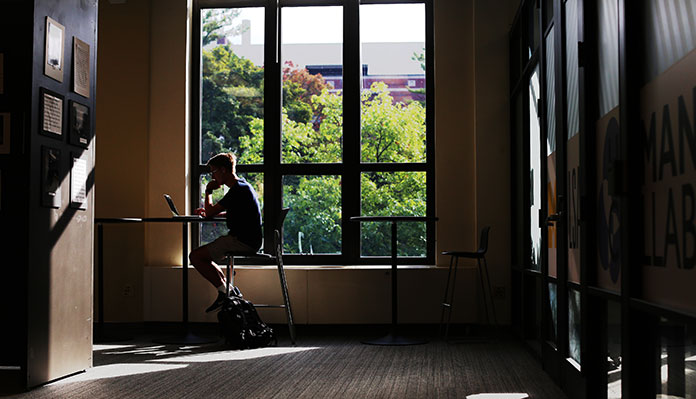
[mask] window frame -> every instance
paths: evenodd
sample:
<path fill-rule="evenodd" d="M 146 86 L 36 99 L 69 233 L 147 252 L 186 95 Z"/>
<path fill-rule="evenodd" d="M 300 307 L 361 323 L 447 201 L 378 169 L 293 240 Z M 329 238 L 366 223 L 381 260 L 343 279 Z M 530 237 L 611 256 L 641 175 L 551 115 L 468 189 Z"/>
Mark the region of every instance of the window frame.
<path fill-rule="evenodd" d="M 264 59 L 264 163 L 237 165 L 237 173 L 264 173 L 264 201 L 263 220 L 275 220 L 282 204 L 283 175 L 338 175 L 341 179 L 341 254 L 282 254 L 286 264 L 321 265 L 370 265 L 391 263 L 389 255 L 360 257 L 360 225 L 348 218 L 360 215 L 361 194 L 360 189 L 361 173 L 368 172 L 418 171 L 426 173 L 426 217 L 435 217 L 434 71 L 433 30 L 433 0 L 194 0 L 192 19 L 190 110 L 190 179 L 191 185 L 190 198 L 193 209 L 198 206 L 200 199 L 199 178 L 208 171 L 200 159 L 201 93 L 201 11 L 208 8 L 232 8 L 265 7 Z M 361 68 L 360 16 L 359 9 L 361 4 L 425 4 L 426 115 L 426 161 L 421 163 L 362 163 L 360 158 Z M 282 8 L 302 6 L 343 6 L 343 154 L 342 162 L 326 163 L 282 164 L 281 131 L 282 76 L 280 30 Z M 399 264 L 435 264 L 435 222 L 427 222 L 426 227 L 426 257 L 400 257 Z M 199 225 L 193 224 L 191 242 L 194 247 L 199 245 Z M 241 264 L 262 264 L 264 260 L 240 259 Z M 264 228 L 264 242 L 272 242 L 272 231 Z"/>

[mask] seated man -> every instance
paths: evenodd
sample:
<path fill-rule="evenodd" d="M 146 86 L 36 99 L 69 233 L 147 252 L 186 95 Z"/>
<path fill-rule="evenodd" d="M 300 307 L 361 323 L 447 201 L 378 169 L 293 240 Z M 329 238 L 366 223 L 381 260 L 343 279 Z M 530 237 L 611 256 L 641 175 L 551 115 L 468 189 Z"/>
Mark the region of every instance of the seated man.
<path fill-rule="evenodd" d="M 236 175 L 236 157 L 231 153 L 221 153 L 211 158 L 206 165 L 210 168 L 212 179 L 207 185 L 205 192 L 204 207 L 196 209 L 196 213 L 208 218 L 225 215 L 229 234 L 219 237 L 214 241 L 193 250 L 189 256 L 191 263 L 205 279 L 209 281 L 218 291 L 218 295 L 215 301 L 205 312 L 210 312 L 221 307 L 225 296 L 227 283 L 224 274 L 215 262 L 224 261 L 224 254 L 228 251 L 241 251 L 256 252 L 262 245 L 261 219 L 260 208 L 256 193 L 249 183 Z M 212 205 L 211 194 L 223 185 L 229 186 L 229 190 L 218 203 Z"/>

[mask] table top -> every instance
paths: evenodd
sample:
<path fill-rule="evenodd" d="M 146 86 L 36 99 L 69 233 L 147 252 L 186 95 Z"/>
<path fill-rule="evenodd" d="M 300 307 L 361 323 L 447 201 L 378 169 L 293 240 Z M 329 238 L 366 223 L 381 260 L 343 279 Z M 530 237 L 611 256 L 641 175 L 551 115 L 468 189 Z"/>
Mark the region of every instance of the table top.
<path fill-rule="evenodd" d="M 141 222 L 176 223 L 193 223 L 220 222 L 224 222 L 227 220 L 223 217 L 207 218 L 199 218 L 193 216 L 189 217 L 182 217 L 178 218 L 170 217 L 137 218 L 95 218 L 95 224 L 114 223 L 137 223 Z"/>
<path fill-rule="evenodd" d="M 417 216 L 353 216 L 348 220 L 355 221 L 382 221 L 397 222 L 401 221 L 420 222 L 436 221 L 439 219 L 437 217 Z"/>

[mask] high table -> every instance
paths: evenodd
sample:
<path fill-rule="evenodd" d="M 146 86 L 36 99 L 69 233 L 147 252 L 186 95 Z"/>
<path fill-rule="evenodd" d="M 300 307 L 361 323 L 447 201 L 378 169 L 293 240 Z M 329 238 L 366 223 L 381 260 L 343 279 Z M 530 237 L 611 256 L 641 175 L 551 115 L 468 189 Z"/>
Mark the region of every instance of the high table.
<path fill-rule="evenodd" d="M 355 216 L 350 218 L 351 221 L 364 222 L 391 222 L 391 288 L 392 320 L 390 332 L 386 335 L 380 338 L 362 342 L 366 344 L 377 345 L 410 345 L 423 344 L 428 341 L 423 339 L 410 338 L 399 335 L 398 330 L 398 303 L 397 280 L 397 222 L 433 222 L 439 219 L 435 217 L 406 216 Z"/>
<path fill-rule="evenodd" d="M 95 221 L 98 227 L 98 249 L 99 253 L 98 262 L 99 274 L 98 278 L 99 290 L 98 305 L 99 309 L 99 325 L 98 330 L 103 331 L 103 230 L 102 225 L 106 223 L 133 223 L 140 222 L 163 223 L 178 223 L 182 224 L 182 320 L 180 333 L 174 336 L 162 339 L 158 339 L 157 342 L 167 344 L 199 344 L 217 342 L 217 338 L 207 338 L 198 336 L 190 331 L 188 308 L 188 254 L 189 250 L 188 229 L 190 223 L 225 222 L 225 218 L 202 218 L 181 216 L 183 217 L 151 218 L 96 218 Z"/>

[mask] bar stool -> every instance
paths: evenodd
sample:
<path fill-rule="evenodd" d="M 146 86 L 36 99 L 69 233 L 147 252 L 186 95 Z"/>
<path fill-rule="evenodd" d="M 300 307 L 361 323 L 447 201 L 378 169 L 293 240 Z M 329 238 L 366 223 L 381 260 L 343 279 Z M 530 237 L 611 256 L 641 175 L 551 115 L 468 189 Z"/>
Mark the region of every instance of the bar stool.
<path fill-rule="evenodd" d="M 239 292 L 234 285 L 233 281 L 234 277 L 234 257 L 239 256 L 257 258 L 271 259 L 276 260 L 277 268 L 282 292 L 284 303 L 279 305 L 259 304 L 253 304 L 257 308 L 284 308 L 292 344 L 295 345 L 295 330 L 287 286 L 286 278 L 283 266 L 282 253 L 282 230 L 283 224 L 289 210 L 289 208 L 283 208 L 280 212 L 274 231 L 274 243 L 275 255 L 259 252 L 231 251 L 226 252 L 225 255 L 227 262 L 226 272 L 227 280 L 226 292 L 229 297 L 230 291 L 230 287 L 235 290 L 235 294 L 239 295 Z"/>
<path fill-rule="evenodd" d="M 451 318 L 455 291 L 457 270 L 459 258 L 463 258 L 476 259 L 479 273 L 479 277 L 484 298 L 484 309 L 486 313 L 486 321 L 490 324 L 489 314 L 486 300 L 490 299 L 495 324 L 497 324 L 497 319 L 493 300 L 488 271 L 487 264 L 485 256 L 488 248 L 488 238 L 490 227 L 487 226 L 482 229 L 480 239 L 478 250 L 474 252 L 456 251 L 445 251 L 441 254 L 451 256 L 450 261 L 445 292 L 444 298 L 442 304 L 442 310 L 440 324 L 440 334 L 442 331 L 442 327 L 445 317 L 445 313 L 448 313 L 444 336 L 446 341 L 447 339 Z M 484 285 L 484 270 L 488 288 L 488 297 L 487 299 Z M 453 269 L 455 275 L 451 279 Z"/>

